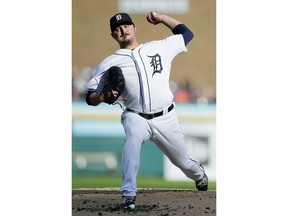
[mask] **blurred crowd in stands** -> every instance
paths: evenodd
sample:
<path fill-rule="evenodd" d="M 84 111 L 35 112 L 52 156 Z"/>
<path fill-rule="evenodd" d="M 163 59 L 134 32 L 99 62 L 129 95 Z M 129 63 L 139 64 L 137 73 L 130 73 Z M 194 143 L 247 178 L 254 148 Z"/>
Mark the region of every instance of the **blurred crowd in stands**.
<path fill-rule="evenodd" d="M 181 82 L 170 81 L 170 88 L 174 96 L 174 101 L 177 103 L 188 103 L 209 104 L 216 104 L 216 91 L 215 87 L 205 88 L 205 90 L 196 87 L 187 79 L 183 79 Z M 93 68 L 88 67 L 84 67 L 79 74 L 76 70 L 73 70 L 72 77 L 72 100 L 85 100 L 86 94 L 83 87 L 92 77 Z"/>

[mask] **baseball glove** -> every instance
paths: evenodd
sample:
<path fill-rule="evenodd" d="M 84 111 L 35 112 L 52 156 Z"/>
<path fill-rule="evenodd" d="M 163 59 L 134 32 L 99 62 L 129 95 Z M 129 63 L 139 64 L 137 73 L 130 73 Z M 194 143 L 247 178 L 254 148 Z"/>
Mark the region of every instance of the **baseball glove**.
<path fill-rule="evenodd" d="M 123 92 L 124 90 L 125 85 L 125 81 L 121 68 L 114 66 L 107 71 L 107 74 L 108 72 L 105 84 L 102 90 L 102 92 L 104 96 L 104 102 L 108 104 L 112 104 L 115 103 L 115 102 Z M 115 96 L 113 93 L 113 91 L 117 91 L 119 93 Z"/>

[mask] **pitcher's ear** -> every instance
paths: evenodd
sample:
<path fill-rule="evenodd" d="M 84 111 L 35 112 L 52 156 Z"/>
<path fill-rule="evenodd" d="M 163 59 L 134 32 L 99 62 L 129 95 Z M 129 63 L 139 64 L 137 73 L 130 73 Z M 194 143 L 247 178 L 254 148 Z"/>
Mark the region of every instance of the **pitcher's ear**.
<path fill-rule="evenodd" d="M 111 36 L 112 36 L 114 40 L 115 38 L 113 34 L 113 32 L 111 32 Z"/>

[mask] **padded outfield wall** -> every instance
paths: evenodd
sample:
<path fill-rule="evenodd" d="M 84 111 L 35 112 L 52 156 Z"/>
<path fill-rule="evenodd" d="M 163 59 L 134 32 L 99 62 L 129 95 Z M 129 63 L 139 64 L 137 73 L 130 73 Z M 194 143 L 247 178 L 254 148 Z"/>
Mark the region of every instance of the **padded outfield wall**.
<path fill-rule="evenodd" d="M 123 128 L 120 122 L 121 109 L 119 105 L 111 106 L 102 104 L 97 107 L 88 106 L 84 101 L 73 101 L 72 106 L 72 175 L 121 175 L 121 154 L 125 136 Z M 187 151 L 201 161 L 205 168 L 210 180 L 216 180 L 216 108 L 215 104 L 200 105 L 194 104 L 176 104 L 177 111 L 187 145 Z M 188 180 L 181 171 L 172 164 L 152 142 L 148 141 L 142 147 L 139 175 L 148 176 L 161 176 L 168 180 Z"/>

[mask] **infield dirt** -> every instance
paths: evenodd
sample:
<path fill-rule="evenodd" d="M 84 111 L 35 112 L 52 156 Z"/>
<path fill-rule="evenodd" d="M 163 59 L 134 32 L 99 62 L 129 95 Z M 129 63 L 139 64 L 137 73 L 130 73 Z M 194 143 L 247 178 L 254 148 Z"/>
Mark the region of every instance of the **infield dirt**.
<path fill-rule="evenodd" d="M 187 190 L 143 189 L 139 189 L 137 193 L 136 206 L 135 210 L 128 211 L 119 208 L 119 203 L 121 200 L 121 195 L 117 189 L 82 189 L 72 190 L 72 216 L 93 216 L 104 215 L 108 216 L 119 215 L 159 216 L 181 215 L 194 216 L 216 216 L 216 191 L 208 191 L 202 192 L 195 190 Z"/>

